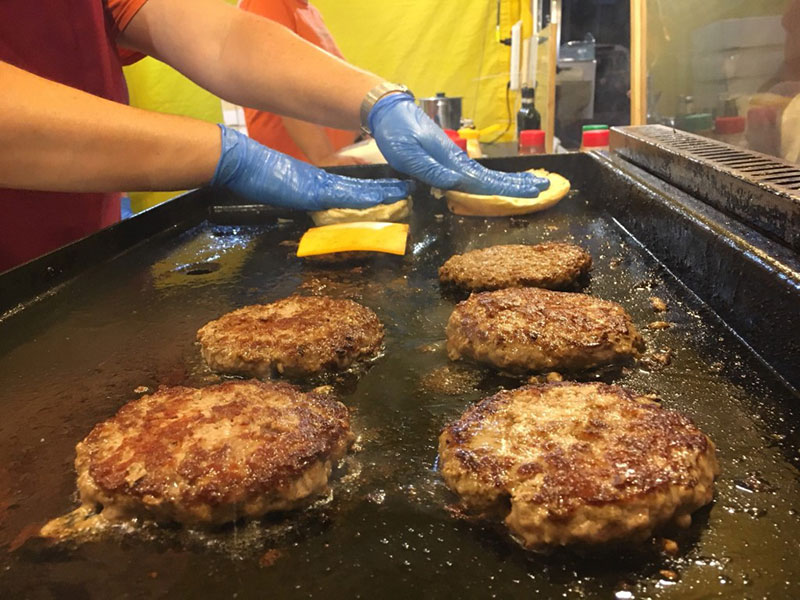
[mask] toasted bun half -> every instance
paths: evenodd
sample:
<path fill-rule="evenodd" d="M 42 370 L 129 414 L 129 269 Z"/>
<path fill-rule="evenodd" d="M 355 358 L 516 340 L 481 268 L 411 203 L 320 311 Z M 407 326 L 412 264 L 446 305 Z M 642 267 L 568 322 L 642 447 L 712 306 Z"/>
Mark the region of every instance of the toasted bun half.
<path fill-rule="evenodd" d="M 449 210 L 455 214 L 469 216 L 483 216 L 487 217 L 498 216 L 520 215 L 544 210 L 553 206 L 566 196 L 570 189 L 570 182 L 564 177 L 556 173 L 552 173 L 542 169 L 532 169 L 527 171 L 539 177 L 547 177 L 550 181 L 550 188 L 541 192 L 534 198 L 527 198 L 491 195 L 478 195 L 452 190 L 444 192 Z"/>

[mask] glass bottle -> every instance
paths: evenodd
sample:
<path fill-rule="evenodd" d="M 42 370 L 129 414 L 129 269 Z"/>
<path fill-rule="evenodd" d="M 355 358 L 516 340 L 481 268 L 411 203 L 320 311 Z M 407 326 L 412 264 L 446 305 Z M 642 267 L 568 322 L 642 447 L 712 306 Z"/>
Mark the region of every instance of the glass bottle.
<path fill-rule="evenodd" d="M 517 114 L 517 134 L 519 140 L 519 132 L 526 130 L 537 130 L 541 128 L 541 118 L 534 105 L 534 98 L 535 92 L 534 88 L 526 87 L 521 89 L 521 106 Z"/>

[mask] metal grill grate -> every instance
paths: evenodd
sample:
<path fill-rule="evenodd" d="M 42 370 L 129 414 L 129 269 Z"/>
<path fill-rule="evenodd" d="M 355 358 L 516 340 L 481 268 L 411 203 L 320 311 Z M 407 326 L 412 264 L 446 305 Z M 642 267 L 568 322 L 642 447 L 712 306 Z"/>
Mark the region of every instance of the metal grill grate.
<path fill-rule="evenodd" d="M 656 174 L 674 185 L 762 230 L 769 235 L 800 251 L 800 167 L 770 156 L 660 125 L 613 128 L 611 136 L 611 149 L 622 157 Z"/>

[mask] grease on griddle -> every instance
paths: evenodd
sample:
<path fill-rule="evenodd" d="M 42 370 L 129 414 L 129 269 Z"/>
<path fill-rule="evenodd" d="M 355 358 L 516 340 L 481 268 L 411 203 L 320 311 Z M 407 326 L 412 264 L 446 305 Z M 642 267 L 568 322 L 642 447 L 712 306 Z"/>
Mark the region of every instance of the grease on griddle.
<path fill-rule="evenodd" d="M 743 478 L 735 480 L 734 483 L 735 487 L 740 490 L 748 493 L 765 492 L 771 492 L 775 491 L 775 487 L 766 480 L 759 471 L 749 471 Z"/>
<path fill-rule="evenodd" d="M 444 351 L 446 342 L 444 340 L 440 341 L 421 345 L 416 348 L 417 351 L 425 353 L 432 353 Z"/>
<path fill-rule="evenodd" d="M 660 569 L 659 573 L 663 578 L 669 581 L 673 582 L 678 580 L 678 575 L 675 571 L 668 569 Z"/>
<path fill-rule="evenodd" d="M 273 566 L 277 560 L 281 557 L 282 553 L 280 550 L 274 548 L 269 550 L 268 550 L 260 557 L 258 562 L 260 567 L 265 568 Z"/>
<path fill-rule="evenodd" d="M 56 540 L 74 539 L 83 540 L 89 539 L 107 530 L 113 524 L 92 504 L 82 504 L 81 506 L 66 514 L 51 520 L 41 527 L 38 533 L 40 537 Z"/>
<path fill-rule="evenodd" d="M 678 543 L 674 540 L 667 538 L 660 538 L 657 542 L 659 547 L 662 552 L 668 555 L 673 556 L 677 555 L 679 551 Z"/>
<path fill-rule="evenodd" d="M 550 372 L 532 375 L 527 379 L 527 382 L 532 384 L 541 383 L 550 383 L 563 381 L 564 379 L 563 375 L 558 372 L 552 371 Z"/>
<path fill-rule="evenodd" d="M 476 369 L 454 364 L 449 364 L 430 371 L 422 377 L 420 385 L 423 390 L 436 394 L 452 396 L 468 393 L 475 390 L 482 380 L 484 375 L 481 371 Z"/>
<path fill-rule="evenodd" d="M 666 302 L 662 299 L 655 296 L 653 296 L 648 299 L 653 310 L 657 312 L 663 312 L 667 310 L 667 306 Z"/>
<path fill-rule="evenodd" d="M 669 365 L 672 361 L 672 351 L 668 349 L 661 349 L 663 350 L 648 352 L 639 359 L 639 365 L 650 371 L 657 370 Z"/>

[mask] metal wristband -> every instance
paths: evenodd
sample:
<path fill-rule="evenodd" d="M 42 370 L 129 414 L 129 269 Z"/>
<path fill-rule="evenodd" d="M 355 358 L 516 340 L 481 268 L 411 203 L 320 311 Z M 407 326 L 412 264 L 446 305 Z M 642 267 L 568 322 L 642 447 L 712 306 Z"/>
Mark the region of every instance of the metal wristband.
<path fill-rule="evenodd" d="M 369 127 L 368 118 L 371 111 L 375 104 L 383 97 L 389 94 L 398 92 L 407 94 L 414 98 L 413 93 L 406 86 L 383 81 L 371 89 L 366 95 L 362 101 L 360 108 L 361 131 L 365 134 L 370 135 L 372 133 Z"/>

